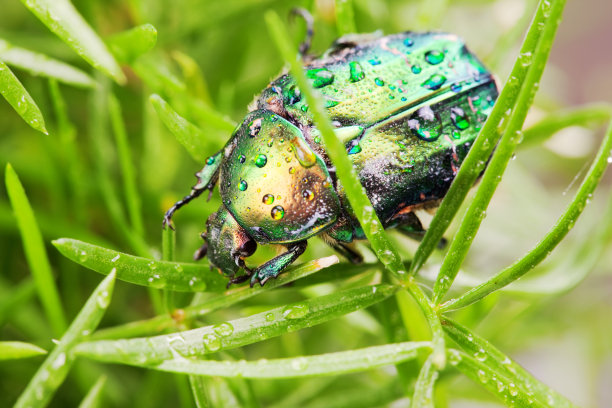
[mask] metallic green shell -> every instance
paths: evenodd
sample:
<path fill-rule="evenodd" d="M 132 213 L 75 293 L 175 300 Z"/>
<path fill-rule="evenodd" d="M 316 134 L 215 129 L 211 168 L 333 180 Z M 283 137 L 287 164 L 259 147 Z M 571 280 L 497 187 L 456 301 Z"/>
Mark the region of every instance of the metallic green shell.
<path fill-rule="evenodd" d="M 239 224 L 259 243 L 282 243 L 293 242 L 309 238 L 335 222 L 340 210 L 340 204 L 325 163 L 308 145 L 300 129 L 281 117 L 269 111 L 254 111 L 247 116 L 226 147 L 224 160 L 220 170 L 220 190 L 223 203 Z"/>
<path fill-rule="evenodd" d="M 494 79 L 479 60 L 469 52 L 462 41 L 454 35 L 441 33 L 404 33 L 385 37 L 353 36 L 341 39 L 323 57 L 311 61 L 305 68 L 307 75 L 325 99 L 329 114 L 337 127 L 337 133 L 346 143 L 347 151 L 373 204 L 378 215 L 386 226 L 394 225 L 394 219 L 398 214 L 444 197 L 461 163 L 487 117 L 498 94 Z M 258 100 L 258 107 L 276 112 L 287 117 L 302 128 L 310 145 L 329 163 L 323 146 L 319 145 L 308 106 L 290 76 L 284 75 L 271 83 Z M 337 188 L 342 205 L 351 213 L 350 207 L 340 184 Z M 356 233 L 355 238 L 362 238 L 356 219 L 352 217 Z"/>

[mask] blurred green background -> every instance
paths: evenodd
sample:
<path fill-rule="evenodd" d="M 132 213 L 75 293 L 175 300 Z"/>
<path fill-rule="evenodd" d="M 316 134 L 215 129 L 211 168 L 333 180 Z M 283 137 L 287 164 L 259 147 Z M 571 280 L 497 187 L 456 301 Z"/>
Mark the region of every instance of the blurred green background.
<path fill-rule="evenodd" d="M 180 104 L 187 97 L 202 100 L 238 123 L 256 94 L 281 71 L 283 63 L 269 37 L 262 16 L 270 7 L 285 17 L 294 5 L 315 10 L 314 53 L 322 53 L 337 36 L 333 1 L 199 0 L 98 1 L 83 0 L 72 3 L 103 38 L 148 22 L 158 30 L 157 46 L 131 67 L 125 67 L 127 86 L 108 85 L 120 100 L 138 181 L 144 230 L 141 238 L 153 255 L 160 255 L 162 213 L 196 182 L 192 174 L 200 168 L 159 121 L 147 97 L 155 92 L 168 99 L 180 112 L 205 130 L 211 155 L 230 135 L 209 125 L 189 106 Z M 573 231 L 545 264 L 533 272 L 543 277 L 531 292 L 495 296 L 456 314 L 458 318 L 524 365 L 538 378 L 581 406 L 604 407 L 612 405 L 612 258 L 609 251 L 594 264 L 571 263 L 575 249 L 588 245 L 593 230 L 607 208 L 611 185 L 608 174 Z M 59 237 L 72 237 L 130 253 L 138 252 L 111 215 L 103 196 L 100 172 L 105 172 L 120 202 L 124 203 L 118 160 L 109 123 L 91 123 L 92 91 L 59 84 L 75 132 L 58 132 L 58 119 L 50 98 L 48 80 L 14 68 L 15 73 L 43 111 L 50 134 L 46 136 L 28 127 L 6 102 L 0 100 L 0 170 L 10 161 L 22 180 L 47 243 Z M 575 189 L 602 136 L 602 129 L 569 128 L 555 135 L 542 146 L 519 150 L 494 198 L 468 260 L 465 271 L 481 280 L 506 266 L 536 244 L 563 211 Z M 431 2 L 431 16 L 418 1 L 354 0 L 354 11 L 359 32 L 379 30 L 389 33 L 413 29 L 445 30 L 461 35 L 473 51 L 488 63 L 503 83 L 517 55 L 527 15 L 531 16 L 536 2 L 509 0 L 494 1 L 470 0 L 449 2 L 442 15 L 434 13 L 440 2 Z M 532 123 L 558 109 L 593 102 L 612 102 L 612 58 L 609 42 L 612 37 L 608 0 L 569 1 L 535 104 L 526 123 Z M 0 307 L 0 340 L 24 340 L 48 349 L 52 344 L 51 332 L 32 290 L 14 307 L 1 302 L 30 277 L 17 227 L 4 189 L 0 189 Z M 76 406 L 96 378 L 77 374 L 106 372 L 109 376 L 105 403 L 115 406 L 188 406 L 192 403 L 171 375 L 120 366 L 106 366 L 80 361 L 84 369 L 74 371 L 52 401 L 52 406 Z M 374 314 L 360 315 L 248 347 L 244 352 L 247 358 L 313 353 L 382 343 Z M 41 23 L 17 0 L 4 0 L 0 6 L 0 38 L 69 63 L 88 72 L 94 71 Z M 101 277 L 72 263 L 47 245 L 65 310 L 72 319 Z M 154 314 L 146 289 L 118 281 L 113 303 L 101 327 L 147 318 Z M 177 260 L 188 260 L 201 241 L 198 236 L 208 215 L 219 206 L 217 194 L 208 204 L 202 199 L 177 214 Z M 0 407 L 13 403 L 42 360 L 35 358 L 24 362 L 0 362 Z M 453 397 L 447 402 L 454 407 L 497 406 L 485 392 L 467 380 L 451 376 L 443 384 Z M 206 323 L 255 313 L 267 305 L 300 298 L 299 293 L 273 293 L 207 318 Z M 384 383 L 385 371 L 340 377 L 321 385 L 322 391 L 340 394 L 356 384 Z M 282 401 L 285 391 L 303 386 L 299 381 L 255 382 L 264 407 Z M 330 249 L 315 238 L 302 261 L 331 254 Z M 408 258 L 417 245 L 393 234 Z M 291 26 L 296 44 L 305 32 L 299 20 Z M 66 149 L 74 138 L 77 147 L 75 168 Z M 426 269 L 434 274 L 442 256 L 435 255 Z M 190 57 L 201 72 L 188 72 Z M 362 328 L 358 337 L 347 341 L 356 326 Z M 265 259 L 273 252 L 264 250 L 255 259 Z M 403 406 L 400 395 L 393 406 Z"/>

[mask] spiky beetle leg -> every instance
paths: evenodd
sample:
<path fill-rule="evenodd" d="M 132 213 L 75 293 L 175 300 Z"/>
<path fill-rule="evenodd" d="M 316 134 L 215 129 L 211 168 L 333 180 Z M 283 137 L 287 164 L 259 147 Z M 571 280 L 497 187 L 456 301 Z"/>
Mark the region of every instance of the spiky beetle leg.
<path fill-rule="evenodd" d="M 289 246 L 287 252 L 281 254 L 255 269 L 251 277 L 250 286 L 253 287 L 257 281 L 262 287 L 269 278 L 276 278 L 280 273 L 297 259 L 306 250 L 307 244 L 306 240 L 293 243 Z"/>
<path fill-rule="evenodd" d="M 306 35 L 304 41 L 300 44 L 299 48 L 299 52 L 300 56 L 304 56 L 309 50 L 311 45 L 312 39 L 314 32 L 314 20 L 311 14 L 306 9 L 297 7 L 291 10 L 290 15 L 291 17 L 295 16 L 299 16 L 303 18 L 306 24 Z"/>
<path fill-rule="evenodd" d="M 169 227 L 173 229 L 172 222 L 172 217 L 175 212 L 182 207 L 201 195 L 204 191 L 208 190 L 212 191 L 218 179 L 220 166 L 222 162 L 221 157 L 223 150 L 221 150 L 214 155 L 208 158 L 205 165 L 196 175 L 198 179 L 198 183 L 192 187 L 191 193 L 178 201 L 165 213 L 163 221 L 163 228 Z"/>

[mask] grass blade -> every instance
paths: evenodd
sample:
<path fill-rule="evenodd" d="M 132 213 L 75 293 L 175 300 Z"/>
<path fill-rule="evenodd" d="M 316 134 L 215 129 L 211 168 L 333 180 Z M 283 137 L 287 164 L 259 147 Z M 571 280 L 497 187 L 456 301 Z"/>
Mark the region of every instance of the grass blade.
<path fill-rule="evenodd" d="M 15 46 L 1 39 L 0 40 L 0 60 L 11 66 L 25 70 L 31 74 L 37 76 L 45 76 L 73 86 L 89 88 L 96 86 L 95 81 L 88 74 L 77 68 L 58 60 L 51 58 L 46 55 Z"/>
<path fill-rule="evenodd" d="M 434 386 L 438 376 L 438 372 L 433 365 L 433 360 L 430 355 L 422 366 L 417 379 L 413 396 L 410 407 L 415 408 L 434 408 Z"/>
<path fill-rule="evenodd" d="M 508 79 L 500 94 L 490 115 L 468 153 L 447 193 L 430 224 L 429 228 L 426 233 L 414 256 L 409 272 L 413 274 L 419 270 L 437 246 L 474 183 L 479 176 L 497 143 L 499 128 L 508 110 L 515 106 L 520 88 L 520 84 L 524 82 L 529 67 L 523 64 L 523 59 L 519 58 L 515 63 Z M 542 34 L 541 26 L 546 20 L 542 6 L 546 1 L 541 0 L 535 16 L 521 48 L 520 55 L 530 55 L 537 45 Z"/>
<path fill-rule="evenodd" d="M 48 134 L 45 125 L 43 116 L 40 110 L 30 95 L 6 64 L 0 58 L 0 93 L 25 122 L 33 128 L 43 133 Z"/>
<path fill-rule="evenodd" d="M 149 98 L 161 120 L 166 126 L 176 137 L 179 142 L 198 163 L 203 163 L 207 156 L 207 145 L 204 141 L 204 136 L 202 132 L 199 128 L 192 124 L 182 117 L 159 95 L 154 94 Z"/>
<path fill-rule="evenodd" d="M 122 116 L 122 110 L 118 99 L 111 93 L 108 100 L 109 106 L 109 112 L 114 135 L 121 169 L 126 205 L 134 233 L 142 237 L 144 230 L 141 212 L 141 201 L 137 186 L 135 166 L 128 141 L 127 133 Z"/>
<path fill-rule="evenodd" d="M 170 328 L 178 329 L 186 323 L 191 321 L 198 317 L 202 317 L 216 310 L 227 308 L 239 302 L 311 275 L 338 262 L 338 258 L 334 255 L 329 257 L 319 259 L 291 267 L 276 279 L 267 282 L 265 286 L 256 286 L 251 288 L 247 285 L 232 288 L 217 296 L 202 303 L 175 310 L 170 314 L 159 315 L 150 319 L 130 323 L 98 331 L 93 335 L 93 339 L 110 339 L 140 336 L 157 333 Z"/>
<path fill-rule="evenodd" d="M 85 397 L 79 405 L 79 408 L 96 408 L 102 406 L 102 399 L 103 395 L 102 392 L 107 379 L 107 376 L 101 376 L 91 388 Z"/>
<path fill-rule="evenodd" d="M 65 256 L 75 262 L 89 269 L 105 274 L 113 268 L 117 268 L 117 278 L 120 280 L 152 288 L 191 292 L 198 291 L 222 291 L 225 287 L 228 280 L 221 275 L 210 271 L 207 264 L 181 263 L 154 260 L 130 255 L 73 239 L 64 238 L 53 241 L 54 246 Z"/>
<path fill-rule="evenodd" d="M 139 57 L 154 48 L 157 42 L 157 30 L 152 24 L 144 24 L 114 35 L 107 40 L 108 45 L 110 50 L 119 61 L 127 63 L 131 63 Z"/>
<path fill-rule="evenodd" d="M 356 27 L 354 19 L 353 4 L 353 0 L 335 0 L 336 23 L 337 27 L 338 36 L 342 36 L 346 34 L 357 33 Z"/>
<path fill-rule="evenodd" d="M 521 142 L 523 136 L 521 130 L 528 110 L 531 104 L 546 63 L 565 4 L 565 0 L 560 0 L 554 3 L 547 16 L 541 39 L 534 50 L 533 60 L 524 81 L 515 106 L 508 120 L 508 125 L 491 159 L 479 186 L 477 192 L 464 217 L 443 261 L 438 277 L 434 286 L 434 295 L 433 300 L 436 305 L 441 301 L 452 284 L 482 222 L 485 212 L 517 145 Z"/>
<path fill-rule="evenodd" d="M 48 403 L 57 389 L 62 383 L 69 371 L 74 359 L 72 352 L 73 347 L 96 328 L 109 305 L 113 290 L 116 274 L 114 270 L 98 285 L 57 345 L 39 368 L 16 403 L 15 408 L 38 406 L 43 406 Z"/>
<path fill-rule="evenodd" d="M 397 289 L 389 285 L 376 285 L 347 290 L 273 309 L 247 317 L 200 328 L 161 336 L 123 340 L 104 340 L 82 343 L 77 348 L 77 354 L 101 361 L 138 365 L 157 365 L 163 361 L 175 358 L 199 356 L 243 346 L 281 335 L 285 333 L 316 325 L 339 317 L 379 302 L 391 296 Z"/>
<path fill-rule="evenodd" d="M 35 356 L 43 355 L 47 353 L 47 351 L 33 344 L 23 342 L 15 341 L 0 341 L 0 361 L 7 360 L 27 358 Z"/>
<path fill-rule="evenodd" d="M 77 11 L 69 0 L 22 0 L 23 4 L 44 24 L 80 56 L 95 68 L 114 79 L 117 83 L 122 84 L 126 82 L 126 78 L 115 60 L 106 47 L 104 43 Z"/>
<path fill-rule="evenodd" d="M 399 279 L 419 304 L 429 323 L 432 330 L 436 366 L 442 369 L 445 359 L 443 334 L 437 315 L 433 310 L 429 300 L 412 279 L 406 279 L 406 272 L 401 259 L 396 249 L 389 240 L 347 155 L 344 144 L 337 138 L 321 99 L 316 96 L 313 89 L 307 79 L 297 53 L 290 41 L 284 24 L 276 13 L 270 11 L 264 16 L 271 36 L 284 59 L 290 64 L 290 71 L 302 93 L 308 101 L 316 125 L 323 137 L 327 152 L 336 170 L 338 178 L 345 190 L 346 195 L 355 214 L 376 255 L 381 262 L 395 277 Z"/>
<path fill-rule="evenodd" d="M 591 198 L 595 189 L 598 185 L 609 163 L 612 146 L 612 121 L 611 121 L 596 157 L 577 192 L 575 196 L 555 225 L 538 244 L 529 253 L 482 284 L 470 290 L 459 297 L 444 303 L 440 309 L 446 311 L 461 308 L 473 303 L 495 291 L 518 279 L 545 259 L 573 227 L 577 219 L 581 214 L 587 203 Z"/>
<path fill-rule="evenodd" d="M 487 341 L 473 333 L 466 328 L 447 318 L 443 318 L 442 322 L 445 331 L 468 355 L 472 355 L 478 361 L 480 361 L 492 371 L 502 376 L 507 378 L 511 381 L 508 385 L 510 396 L 517 396 L 511 394 L 520 392 L 525 394 L 529 398 L 537 399 L 543 406 L 566 407 L 571 407 L 574 405 L 561 395 L 533 377 L 530 373 L 499 350 Z M 482 374 L 478 380 L 482 381 Z M 514 387 L 509 385 L 514 383 Z"/>
<path fill-rule="evenodd" d="M 19 228 L 23 243 L 25 253 L 43 308 L 56 336 L 60 336 L 66 328 L 66 320 L 45 248 L 43 239 L 39 229 L 32 209 L 23 187 L 16 173 L 9 163 L 6 167 L 5 179 L 7 191 Z"/>
<path fill-rule="evenodd" d="M 230 362 L 226 361 L 198 360 L 179 358 L 164 361 L 152 368 L 158 370 L 212 376 L 228 377 L 280 379 L 332 375 L 337 375 L 369 370 L 388 365 L 396 364 L 413 359 L 417 356 L 419 351 L 428 349 L 430 345 L 428 342 L 406 342 L 333 353 L 319 355 L 270 360 Z"/>

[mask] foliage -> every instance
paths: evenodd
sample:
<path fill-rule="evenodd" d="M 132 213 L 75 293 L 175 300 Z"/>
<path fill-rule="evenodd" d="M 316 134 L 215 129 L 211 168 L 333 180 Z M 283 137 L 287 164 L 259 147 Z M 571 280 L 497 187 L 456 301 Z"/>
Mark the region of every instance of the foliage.
<path fill-rule="evenodd" d="M 585 318 L 574 311 L 585 295 L 565 303 L 559 297 L 577 286 L 595 269 L 612 242 L 612 209 L 592 197 L 611 160 L 612 124 L 607 128 L 595 157 L 576 192 L 547 233 L 528 224 L 539 217 L 551 223 L 549 205 L 563 187 L 537 178 L 536 171 L 515 175 L 522 168 L 538 168 L 542 156 L 553 173 L 577 172 L 582 163 L 553 155 L 541 144 L 560 130 L 610 121 L 612 108 L 604 104 L 552 111 L 537 123 L 525 127 L 563 12 L 565 0 L 541 1 L 518 20 L 530 24 L 512 67 L 496 67 L 509 72 L 494 108 L 419 246 L 383 230 L 316 93 L 305 78 L 296 49 L 306 30 L 298 19 L 289 28 L 285 21 L 291 7 L 299 5 L 312 11 L 316 20 L 314 48 L 321 51 L 337 35 L 383 27 L 387 33 L 411 27 L 434 28 L 445 11 L 471 7 L 463 3 L 421 1 L 406 13 L 401 2 L 337 0 L 335 5 L 307 0 L 280 5 L 267 1 L 180 1 L 82 2 L 39 0 L 11 1 L 3 7 L 17 22 L 0 21 L 0 93 L 8 103 L 1 106 L 0 127 L 5 130 L 0 145 L 7 194 L 0 203 L 2 277 L 0 286 L 0 405 L 56 406 L 300 406 L 446 406 L 454 400 L 493 401 L 510 406 L 573 406 L 569 399 L 511 358 L 579 320 L 584 338 L 610 337 L 610 326 L 600 326 L 599 316 L 608 316 L 602 307 Z M 263 287 L 236 286 L 226 290 L 224 277 L 210 271 L 208 262 L 184 262 L 199 244 L 196 239 L 205 219 L 220 204 L 217 197 L 192 204 L 175 217 L 177 231 L 161 229 L 161 214 L 196 181 L 187 175 L 200 168 L 204 159 L 222 146 L 254 96 L 281 68 L 285 61 L 309 105 L 340 180 L 369 240 L 360 247 L 367 255 L 364 265 L 354 266 L 331 255 L 323 243 L 314 238 L 300 263 Z M 506 195 L 519 183 L 524 198 L 516 201 L 509 216 L 524 228 L 509 228 L 502 217 L 485 217 L 500 205 L 494 193 Z M 501 34 L 489 62 L 496 64 L 513 51 L 517 29 Z M 478 238 L 493 231 L 510 236 L 517 246 L 498 250 L 500 240 Z M 594 214 L 578 233 L 571 232 L 583 211 Z M 272 249 L 260 248 L 251 261 L 260 263 L 274 255 Z M 390 18 L 394 11 L 416 17 L 400 26 Z M 452 238 L 446 251 L 434 249 L 442 237 Z M 606 347 L 594 347 L 595 360 L 604 360 Z M 521 257 L 522 241 L 537 243 Z M 386 19 L 372 14 L 373 6 L 386 11 Z M 521 160 L 511 162 L 519 148 Z"/>

